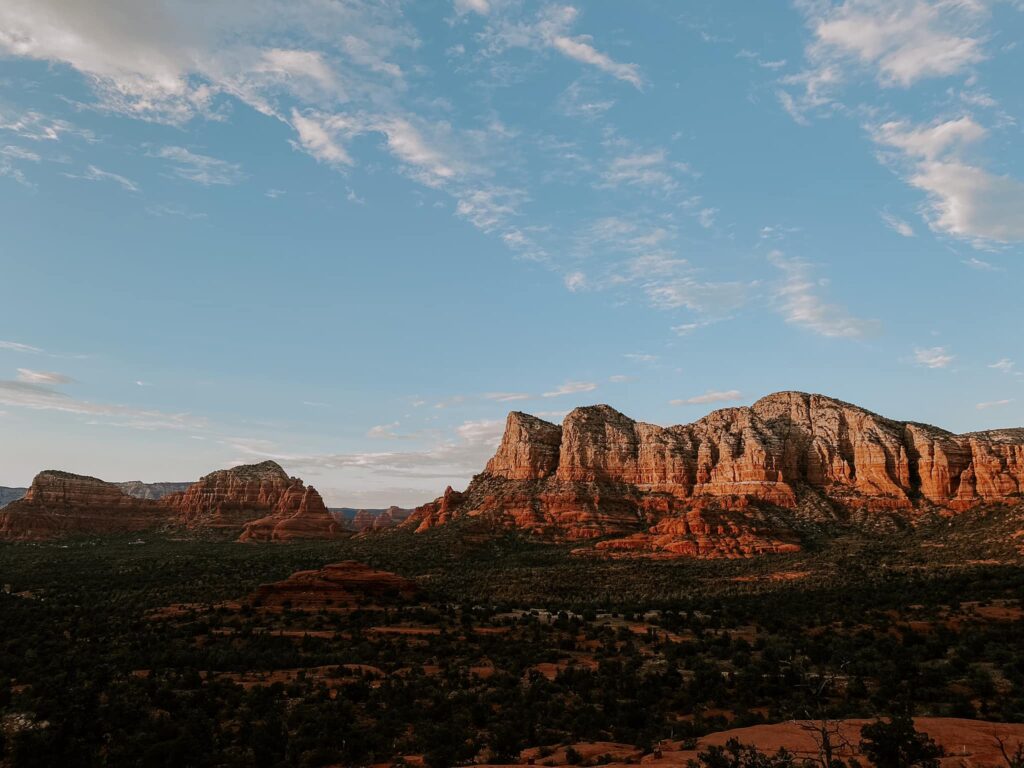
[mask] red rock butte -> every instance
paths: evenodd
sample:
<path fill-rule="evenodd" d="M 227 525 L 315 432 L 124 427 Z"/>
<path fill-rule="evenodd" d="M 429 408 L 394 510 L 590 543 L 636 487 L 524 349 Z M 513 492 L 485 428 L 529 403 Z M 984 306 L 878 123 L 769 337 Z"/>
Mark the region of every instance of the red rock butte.
<path fill-rule="evenodd" d="M 341 526 L 330 514 L 318 492 L 298 478 L 289 477 L 277 463 L 268 461 L 259 464 L 238 466 L 208 474 L 182 492 L 169 494 L 157 500 L 134 498 L 124 493 L 117 485 L 90 477 L 52 470 L 38 474 L 24 498 L 0 509 L 0 540 L 41 540 L 78 535 L 98 535 L 161 528 L 239 532 L 239 541 L 250 542 L 332 538 L 343 534 Z"/>
<path fill-rule="evenodd" d="M 984 505 L 1021 505 L 1024 486 L 1024 429 L 1005 429 L 959 435 L 925 424 L 892 420 L 828 396 L 784 391 L 759 400 L 751 406 L 721 409 L 689 425 L 662 427 L 634 421 L 606 405 L 576 408 L 558 426 L 521 412 L 510 412 L 501 444 L 485 468 L 462 493 L 448 489 L 442 497 L 417 509 L 405 524 L 420 531 L 463 517 L 485 517 L 513 527 L 566 540 L 610 537 L 596 545 L 606 553 L 734 557 L 799 549 L 799 539 L 774 512 L 810 504 L 835 512 L 890 513 L 913 520 L 927 513 L 954 514 Z"/>

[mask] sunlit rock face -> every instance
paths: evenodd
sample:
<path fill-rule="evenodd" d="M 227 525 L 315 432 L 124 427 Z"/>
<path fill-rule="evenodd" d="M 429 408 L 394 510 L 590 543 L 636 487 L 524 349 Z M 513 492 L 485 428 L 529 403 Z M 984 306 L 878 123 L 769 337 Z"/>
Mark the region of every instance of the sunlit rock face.
<path fill-rule="evenodd" d="M 37 475 L 23 498 L 9 504 L 0 511 L 0 539 L 11 541 L 37 541 L 70 536 L 132 532 L 159 527 L 166 521 L 166 514 L 152 501 L 133 498 L 122 492 L 116 485 L 91 477 L 54 470 L 46 470 Z"/>
<path fill-rule="evenodd" d="M 257 464 L 241 466 L 209 473 L 182 493 L 165 496 L 160 503 L 172 510 L 178 523 L 192 529 L 242 529 L 239 540 L 250 542 L 333 537 L 341 533 L 342 527 L 330 514 L 318 492 L 314 488 L 305 486 L 302 480 L 290 477 L 276 462 L 267 461 Z"/>
<path fill-rule="evenodd" d="M 895 421 L 833 398 L 797 392 L 771 394 L 748 407 L 721 409 L 692 424 L 664 427 L 634 421 L 606 405 L 577 408 L 566 416 L 561 427 L 519 412 L 509 413 L 504 436 L 495 455 L 464 492 L 449 491 L 416 511 L 405 524 L 421 531 L 463 517 L 486 516 L 512 527 L 567 540 L 616 536 L 598 547 L 607 552 L 655 552 L 706 557 L 735 557 L 796 549 L 799 539 L 768 511 L 796 509 L 810 497 L 837 510 L 900 514 L 911 520 L 925 512 L 954 514 L 982 504 L 1019 504 L 1024 486 L 1024 430 L 1016 429 L 957 435 L 927 425 Z"/>

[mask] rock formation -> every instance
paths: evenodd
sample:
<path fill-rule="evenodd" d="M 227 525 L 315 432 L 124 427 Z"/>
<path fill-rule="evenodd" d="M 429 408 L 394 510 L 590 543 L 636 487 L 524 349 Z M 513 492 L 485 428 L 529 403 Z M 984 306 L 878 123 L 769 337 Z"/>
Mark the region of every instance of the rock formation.
<path fill-rule="evenodd" d="M 182 491 L 165 495 L 158 500 L 129 496 L 116 484 L 89 477 L 51 470 L 38 474 L 23 500 L 13 502 L 0 510 L 0 540 L 45 540 L 64 536 L 102 534 L 160 528 L 184 528 L 196 531 L 238 533 L 240 541 L 282 541 L 312 538 L 332 538 L 342 534 L 342 526 L 330 515 L 317 491 L 297 478 L 291 478 L 273 461 L 210 473 Z M 132 489 L 141 493 L 156 494 L 175 484 L 153 484 L 164 488 L 140 489 L 132 482 Z"/>
<path fill-rule="evenodd" d="M 294 610 L 317 611 L 324 609 L 341 609 L 354 607 L 361 601 L 388 598 L 409 599 L 416 595 L 419 587 L 413 582 L 390 572 L 377 570 L 356 561 L 346 561 L 326 566 L 322 569 L 296 572 L 283 581 L 260 586 L 249 599 L 250 604 L 265 608 L 286 606 Z"/>
<path fill-rule="evenodd" d="M 523 413 L 509 413 L 502 444 L 484 469 L 461 494 L 449 488 L 442 497 L 418 509 L 406 524 L 421 531 L 457 518 L 487 516 L 509 526 L 568 540 L 616 536 L 598 546 L 608 552 L 653 552 L 710 556 L 738 556 L 795 549 L 799 540 L 772 510 L 793 510 L 809 499 L 841 512 L 896 513 L 911 520 L 925 512 L 952 514 L 984 504 L 1020 504 L 1024 490 L 1024 428 L 956 435 L 928 425 L 894 421 L 833 398 L 796 392 L 782 392 L 763 398 L 750 407 L 722 409 L 690 425 L 663 427 L 634 421 L 605 405 L 574 409 L 559 427 Z"/>
<path fill-rule="evenodd" d="M 341 527 L 328 512 L 321 497 L 314 488 L 305 486 L 301 479 L 290 477 L 276 462 L 266 461 L 255 465 L 244 465 L 208 474 L 182 492 L 165 497 L 159 502 L 173 513 L 177 522 L 191 529 L 240 530 L 240 541 L 281 541 L 298 538 L 330 538 L 341 532 Z"/>
<path fill-rule="evenodd" d="M 347 528 L 357 532 L 382 530 L 396 527 L 407 519 L 414 510 L 401 508 L 394 505 L 385 509 L 370 510 L 366 509 L 355 510 L 350 520 L 347 521 Z"/>
<path fill-rule="evenodd" d="M 192 484 L 188 482 L 164 482 L 146 483 L 139 481 L 127 481 L 115 483 L 124 493 L 135 498 L 157 500 L 171 494 L 185 491 Z"/>
<path fill-rule="evenodd" d="M 116 485 L 95 478 L 54 470 L 48 470 L 38 474 L 23 498 L 0 509 L 0 540 L 29 541 L 51 539 L 65 536 L 106 534 L 138 531 L 157 527 L 166 522 L 166 515 L 154 501 L 136 499 L 123 493 Z"/>

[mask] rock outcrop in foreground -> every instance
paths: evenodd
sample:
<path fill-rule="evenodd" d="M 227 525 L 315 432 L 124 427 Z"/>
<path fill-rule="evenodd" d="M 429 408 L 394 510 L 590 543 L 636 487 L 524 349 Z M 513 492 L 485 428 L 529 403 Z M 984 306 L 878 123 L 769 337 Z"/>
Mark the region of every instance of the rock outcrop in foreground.
<path fill-rule="evenodd" d="M 97 535 L 165 528 L 240 534 L 238 540 L 250 542 L 332 538 L 343 534 L 342 527 L 330 514 L 318 492 L 298 478 L 289 477 L 277 463 L 270 461 L 254 465 L 246 465 L 211 473 L 180 492 L 167 494 L 156 500 L 128 495 L 118 485 L 90 477 L 52 470 L 39 473 L 23 499 L 0 509 L 0 540 L 27 541 L 42 540 L 78 535 Z"/>
<path fill-rule="evenodd" d="M 48 470 L 37 474 L 24 497 L 0 509 L 0 540 L 17 541 L 30 541 L 57 538 L 66 536 L 132 532 L 158 527 L 166 520 L 166 515 L 155 502 L 134 498 L 123 493 L 117 485 L 94 478 L 55 470 Z"/>
<path fill-rule="evenodd" d="M 486 516 L 510 526 L 567 540 L 610 537 L 596 545 L 610 554 L 646 553 L 730 557 L 796 550 L 800 541 L 776 512 L 810 505 L 836 513 L 888 513 L 912 520 L 927 512 L 953 514 L 986 504 L 1016 505 L 1024 502 L 1024 428 L 956 435 L 929 425 L 895 421 L 830 397 L 786 391 L 763 398 L 750 407 L 721 409 L 690 425 L 663 427 L 634 421 L 606 405 L 578 408 L 567 415 L 561 427 L 517 411 L 509 414 L 502 443 L 483 471 L 462 494 L 449 488 L 442 497 L 416 510 L 406 524 L 422 531 L 456 518 Z"/>
<path fill-rule="evenodd" d="M 414 582 L 390 572 L 373 569 L 369 566 L 355 561 L 345 561 L 326 566 L 322 569 L 296 572 L 283 581 L 261 585 L 249 599 L 250 604 L 264 608 L 285 607 L 293 610 L 316 611 L 327 609 L 350 609 L 362 602 L 386 599 L 410 599 L 418 593 L 418 587 Z"/>

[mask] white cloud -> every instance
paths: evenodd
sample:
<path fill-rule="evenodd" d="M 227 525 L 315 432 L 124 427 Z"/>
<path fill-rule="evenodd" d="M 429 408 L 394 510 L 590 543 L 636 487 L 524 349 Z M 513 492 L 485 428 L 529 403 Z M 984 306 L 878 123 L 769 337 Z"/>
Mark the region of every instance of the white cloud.
<path fill-rule="evenodd" d="M 903 122 L 888 122 L 872 130 L 875 142 L 898 149 L 910 162 L 910 169 L 906 172 L 907 182 L 926 193 L 929 207 L 928 218 L 932 229 L 969 240 L 1005 242 L 1024 240 L 1024 217 L 1020 213 L 1024 208 L 1024 183 L 1009 176 L 995 174 L 961 159 L 960 154 L 967 146 L 985 138 L 987 131 L 969 116 L 921 127 L 910 126 Z"/>
<path fill-rule="evenodd" d="M 245 176 L 239 165 L 194 152 L 182 147 L 174 146 L 165 146 L 156 153 L 157 157 L 168 160 L 172 165 L 173 173 L 183 179 L 206 186 L 215 185 L 232 185 L 242 180 Z"/>
<path fill-rule="evenodd" d="M 981 140 L 986 137 L 987 131 L 971 117 L 966 116 L 951 120 L 915 127 L 903 121 L 892 121 L 881 124 L 871 132 L 876 142 L 897 148 L 909 156 L 926 160 L 933 160 L 953 150 Z"/>
<path fill-rule="evenodd" d="M 847 0 L 837 6 L 812 4 L 811 24 L 815 37 L 811 55 L 818 59 L 849 58 L 875 69 L 881 85 L 906 87 L 921 79 L 954 75 L 986 58 L 981 39 L 972 35 L 984 7 L 982 3 L 918 0 Z"/>
<path fill-rule="evenodd" d="M 64 174 L 70 178 L 94 181 L 109 181 L 117 184 L 127 191 L 136 193 L 139 189 L 137 183 L 121 175 L 103 170 L 94 165 L 89 164 L 83 173 L 79 175 L 71 174 Z"/>
<path fill-rule="evenodd" d="M 634 362 L 645 363 L 652 363 L 658 361 L 659 357 L 656 355 L 645 353 L 625 353 L 623 357 Z"/>
<path fill-rule="evenodd" d="M 314 454 L 295 453 L 277 450 L 270 441 L 247 438 L 228 438 L 225 442 L 243 455 L 277 460 L 295 469 L 313 472 L 326 469 L 364 470 L 376 475 L 412 478 L 467 478 L 480 471 L 499 443 L 504 430 L 505 420 L 479 420 L 465 422 L 455 428 L 453 437 L 423 450 Z"/>
<path fill-rule="evenodd" d="M 643 81 L 640 75 L 639 68 L 636 64 L 626 64 L 617 62 L 607 55 L 599 51 L 592 45 L 590 37 L 584 35 L 573 37 L 557 34 L 549 37 L 549 44 L 564 55 L 580 62 L 594 66 L 618 79 L 628 82 L 638 88 L 643 87 Z"/>
<path fill-rule="evenodd" d="M 530 399 L 531 396 L 527 393 L 501 392 L 492 392 L 483 394 L 484 399 L 500 402 L 509 402 Z"/>
<path fill-rule="evenodd" d="M 43 352 L 42 349 L 29 345 L 11 341 L 6 341 L 0 340 L 0 350 L 4 350 L 27 353 L 39 354 Z"/>
<path fill-rule="evenodd" d="M 590 120 L 600 117 L 614 106 L 616 101 L 598 90 L 588 87 L 577 80 L 570 84 L 563 92 L 559 99 L 559 107 L 562 113 L 570 117 L 575 117 Z"/>
<path fill-rule="evenodd" d="M 509 48 L 528 48 L 553 50 L 568 58 L 601 71 L 638 89 L 642 89 L 644 82 L 638 64 L 619 62 L 597 48 L 590 35 L 573 35 L 572 28 L 579 16 L 579 12 L 575 7 L 566 5 L 547 5 L 532 22 L 503 16 L 493 20 L 480 38 L 484 41 L 486 54 L 493 55 Z"/>
<path fill-rule="evenodd" d="M 216 3 L 168 3 L 157 0 L 108 0 L 102 3 L 70 3 L 63 0 L 8 0 L 0 5 L 0 53 L 68 65 L 83 74 L 97 95 L 100 107 L 143 119 L 182 124 L 198 115 L 218 117 L 218 97 L 231 96 L 266 114 L 278 114 L 275 95 L 284 92 L 307 103 L 327 103 L 346 98 L 348 92 L 371 89 L 385 59 L 394 49 L 415 45 L 416 40 L 394 5 L 360 0 L 329 4 L 318 0 L 291 0 L 287 4 L 268 0 L 222 0 Z M 323 51 L 281 49 L 279 41 L 298 38 Z M 370 57 L 349 39 L 354 37 L 366 43 Z M 335 71 L 344 69 L 344 90 Z"/>
<path fill-rule="evenodd" d="M 486 15 L 490 13 L 491 9 L 489 0 L 454 0 L 454 8 L 457 14 L 462 15 L 472 12 L 482 15 Z"/>
<path fill-rule="evenodd" d="M 323 162 L 334 165 L 351 165 L 353 162 L 343 144 L 360 135 L 375 133 L 383 136 L 388 152 L 404 166 L 409 175 L 417 181 L 431 187 L 439 187 L 465 174 L 467 169 L 461 161 L 454 156 L 454 152 L 441 147 L 442 137 L 435 135 L 431 141 L 424 134 L 424 126 L 415 125 L 412 118 L 407 116 L 360 113 L 354 114 L 329 114 L 312 110 L 303 113 L 292 111 L 291 121 L 299 137 L 297 146 Z M 433 126 L 435 133 L 443 131 L 443 127 Z"/>
<path fill-rule="evenodd" d="M 938 346 L 929 348 L 916 348 L 914 351 L 914 360 L 918 365 L 932 369 L 947 368 L 953 361 L 956 357 L 949 353 L 945 347 Z"/>
<path fill-rule="evenodd" d="M 394 439 L 400 437 L 394 432 L 400 425 L 398 421 L 387 424 L 372 426 L 367 433 L 367 437 L 374 438 Z"/>
<path fill-rule="evenodd" d="M 880 215 L 884 223 L 891 229 L 903 237 L 914 237 L 915 233 L 912 226 L 904 220 L 890 213 L 883 211 Z"/>
<path fill-rule="evenodd" d="M 992 174 L 980 168 L 954 161 L 926 163 L 909 179 L 910 183 L 928 194 L 932 211 L 930 223 L 934 229 L 962 238 L 988 240 L 1005 243 L 1024 240 L 1024 183 L 1011 177 Z"/>
<path fill-rule="evenodd" d="M 1014 399 L 1003 399 L 994 401 L 982 402 L 977 403 L 975 407 L 978 410 L 983 410 L 1005 406 L 1013 403 Z"/>
<path fill-rule="evenodd" d="M 647 282 L 645 286 L 645 291 L 652 306 L 662 309 L 673 309 L 684 308 L 703 313 L 716 313 L 727 312 L 737 308 L 746 300 L 748 285 L 740 282 L 713 282 L 703 281 L 687 276 Z"/>
<path fill-rule="evenodd" d="M 78 128 L 66 120 L 50 118 L 32 110 L 20 113 L 16 118 L 6 118 L 0 115 L 0 130 L 11 132 L 21 138 L 36 141 L 58 141 L 64 133 L 76 135 L 89 141 L 93 141 L 95 136 L 89 131 Z"/>
<path fill-rule="evenodd" d="M 307 116 L 293 109 L 291 115 L 291 122 L 298 135 L 298 145 L 317 160 L 330 165 L 351 165 L 353 161 L 349 154 L 334 137 L 335 133 L 345 132 L 350 124 L 348 118 L 340 115 L 326 116 L 315 113 Z"/>
<path fill-rule="evenodd" d="M 597 384 L 592 382 L 585 382 L 569 381 L 551 391 L 543 393 L 543 397 L 548 398 L 590 392 L 597 389 Z"/>
<path fill-rule="evenodd" d="M 641 152 L 612 158 L 608 168 L 601 175 L 603 185 L 610 187 L 623 185 L 632 186 L 652 187 L 666 192 L 676 188 L 677 182 L 670 172 L 671 166 L 663 149 L 650 152 Z"/>
<path fill-rule="evenodd" d="M 586 276 L 582 271 L 574 271 L 564 276 L 564 283 L 567 289 L 572 292 L 577 292 L 585 288 L 587 283 Z"/>
<path fill-rule="evenodd" d="M 709 391 L 703 394 L 684 399 L 672 399 L 669 404 L 677 406 L 680 405 L 707 404 L 736 401 L 742 398 L 742 393 L 737 389 L 722 391 Z"/>
<path fill-rule="evenodd" d="M 17 368 L 17 378 L 19 382 L 38 384 L 62 384 L 73 383 L 74 379 L 62 374 L 51 372 L 37 371 L 25 368 Z"/>
<path fill-rule="evenodd" d="M 698 213 L 698 220 L 701 226 L 707 229 L 712 227 L 715 221 L 715 217 L 718 212 L 718 208 L 703 208 Z"/>
<path fill-rule="evenodd" d="M 971 268 L 980 271 L 986 271 L 991 272 L 1002 271 L 1000 268 L 987 261 L 974 257 L 969 258 L 960 262 Z"/>
<path fill-rule="evenodd" d="M 24 173 L 16 163 L 25 161 L 38 163 L 41 159 L 38 154 L 14 145 L 7 145 L 0 148 L 0 176 L 6 176 L 27 187 L 33 187 Z"/>
<path fill-rule="evenodd" d="M 997 370 L 1004 373 L 1011 373 L 1015 367 L 1015 362 L 1005 357 L 992 364 L 988 365 L 989 368 Z"/>
<path fill-rule="evenodd" d="M 787 258 L 777 250 L 769 254 L 769 261 L 784 273 L 784 280 L 776 287 L 775 298 L 780 312 L 787 323 L 806 328 L 820 335 L 838 338 L 860 338 L 871 334 L 879 328 L 877 321 L 861 319 L 854 316 L 841 306 L 826 302 L 818 293 L 824 284 L 820 281 L 814 281 L 810 275 L 810 265 L 800 260 Z"/>
<path fill-rule="evenodd" d="M 634 380 L 636 377 L 625 375 L 618 374 L 610 376 L 608 380 L 613 383 L 623 383 Z"/>
<path fill-rule="evenodd" d="M 144 409 L 128 406 L 97 403 L 73 398 L 57 391 L 42 383 L 21 380 L 17 381 L 0 380 L 0 405 L 37 410 L 52 411 L 88 417 L 91 423 L 148 430 L 155 429 L 202 429 L 205 425 L 205 420 L 194 417 L 187 413 L 171 413 L 150 409 Z"/>

